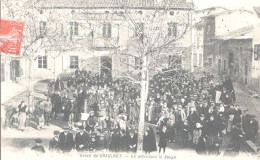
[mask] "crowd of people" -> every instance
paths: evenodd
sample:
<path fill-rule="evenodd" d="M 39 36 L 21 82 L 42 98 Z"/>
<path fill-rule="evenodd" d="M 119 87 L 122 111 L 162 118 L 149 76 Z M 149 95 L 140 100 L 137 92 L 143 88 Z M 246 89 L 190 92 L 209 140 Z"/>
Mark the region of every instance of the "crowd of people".
<path fill-rule="evenodd" d="M 159 139 L 158 146 L 160 152 L 165 152 L 168 143 L 175 143 L 184 148 L 194 148 L 198 154 L 219 154 L 223 136 L 227 134 L 231 136 L 229 146 L 233 152 L 239 152 L 241 144 L 243 140 L 250 140 L 255 141 L 258 133 L 258 123 L 253 115 L 248 114 L 246 109 L 235 103 L 236 99 L 232 82 L 230 78 L 226 77 L 216 82 L 213 76 L 207 73 L 196 77 L 191 72 L 180 69 L 178 70 L 166 70 L 153 76 L 149 83 L 149 93 L 146 108 L 145 119 L 147 123 L 152 124 L 145 130 L 143 144 L 143 150 L 147 153 L 157 151 L 156 138 L 157 134 Z M 92 73 L 83 69 L 77 69 L 74 74 L 63 80 L 59 77 L 48 85 L 47 101 L 40 101 L 35 104 L 35 108 L 33 114 L 37 120 L 37 129 L 50 125 L 50 120 L 60 120 L 66 122 L 66 126 L 63 132 L 55 131 L 49 147 L 50 151 L 69 152 L 73 149 L 80 151 L 106 150 L 118 152 L 136 152 L 137 148 L 137 141 L 140 104 L 140 86 L 135 85 L 129 81 L 124 79 L 119 79 L 115 80 L 105 74 L 101 76 Z M 10 118 L 11 122 L 18 120 L 20 129 L 24 131 L 27 109 L 23 101 L 14 114 L 11 114 Z"/>
<path fill-rule="evenodd" d="M 160 138 L 159 147 L 165 149 L 168 141 L 176 143 L 185 148 L 187 147 L 195 149 L 198 154 L 209 154 L 218 155 L 220 152 L 220 147 L 222 144 L 223 135 L 229 134 L 231 138 L 228 146 L 231 151 L 238 153 L 240 149 L 241 145 L 244 140 L 251 140 L 255 142 L 258 132 L 258 123 L 253 115 L 248 114 L 247 109 L 235 103 L 236 99 L 232 82 L 229 77 L 224 77 L 223 79 L 216 81 L 212 75 L 206 73 L 197 79 L 193 74 L 183 70 L 177 71 L 165 71 L 165 74 L 156 74 L 150 82 L 149 98 L 147 105 L 147 120 L 148 122 L 157 124 L 159 130 L 165 130 Z"/>

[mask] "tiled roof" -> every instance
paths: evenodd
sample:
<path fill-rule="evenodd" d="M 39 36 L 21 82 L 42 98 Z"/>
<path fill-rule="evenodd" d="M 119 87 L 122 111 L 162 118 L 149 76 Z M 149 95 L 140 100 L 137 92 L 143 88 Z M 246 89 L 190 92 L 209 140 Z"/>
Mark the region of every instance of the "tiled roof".
<path fill-rule="evenodd" d="M 37 5 L 38 7 L 47 8 L 98 8 L 120 8 L 124 6 L 124 7 L 133 8 L 163 8 L 165 7 L 170 8 L 189 9 L 193 9 L 193 2 L 190 0 L 188 0 L 189 2 L 186 0 L 40 0 Z"/>

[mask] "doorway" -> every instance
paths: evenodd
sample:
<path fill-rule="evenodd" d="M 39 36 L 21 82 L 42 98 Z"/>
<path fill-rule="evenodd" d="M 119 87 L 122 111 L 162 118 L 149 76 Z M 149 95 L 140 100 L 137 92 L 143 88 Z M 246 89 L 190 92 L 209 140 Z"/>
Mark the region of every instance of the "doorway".
<path fill-rule="evenodd" d="M 20 61 L 18 60 L 12 60 L 10 63 L 10 80 L 15 81 L 16 81 L 16 78 L 20 76 L 20 68 L 19 70 L 20 66 Z"/>
<path fill-rule="evenodd" d="M 101 56 L 101 61 L 100 65 L 101 64 L 100 70 L 100 74 L 103 78 L 104 77 L 112 78 L 112 58 L 109 56 Z"/>
<path fill-rule="evenodd" d="M 245 68 L 245 85 L 249 84 L 248 83 L 248 63 L 246 61 Z"/>

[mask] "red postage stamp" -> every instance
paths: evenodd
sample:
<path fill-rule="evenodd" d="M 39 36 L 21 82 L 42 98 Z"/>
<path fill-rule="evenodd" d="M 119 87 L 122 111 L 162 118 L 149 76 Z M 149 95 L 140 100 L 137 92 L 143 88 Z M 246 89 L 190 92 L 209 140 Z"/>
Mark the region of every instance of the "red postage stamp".
<path fill-rule="evenodd" d="M 23 35 L 24 23 L 24 22 L 13 21 L 9 20 L 0 20 L 0 52 L 7 53 L 5 54 L 19 55 L 20 53 L 21 44 Z"/>

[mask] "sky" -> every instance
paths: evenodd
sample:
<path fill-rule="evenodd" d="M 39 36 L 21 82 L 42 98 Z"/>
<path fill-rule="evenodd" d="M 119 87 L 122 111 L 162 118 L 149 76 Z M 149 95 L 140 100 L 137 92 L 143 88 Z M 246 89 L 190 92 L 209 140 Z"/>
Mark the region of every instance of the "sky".
<path fill-rule="evenodd" d="M 195 5 L 196 9 L 203 9 L 212 7 L 216 7 L 216 6 L 220 7 L 224 7 L 228 9 L 235 9 L 244 8 L 250 10 L 252 10 L 254 6 L 256 6 L 260 7 L 260 0 L 194 0 Z"/>

